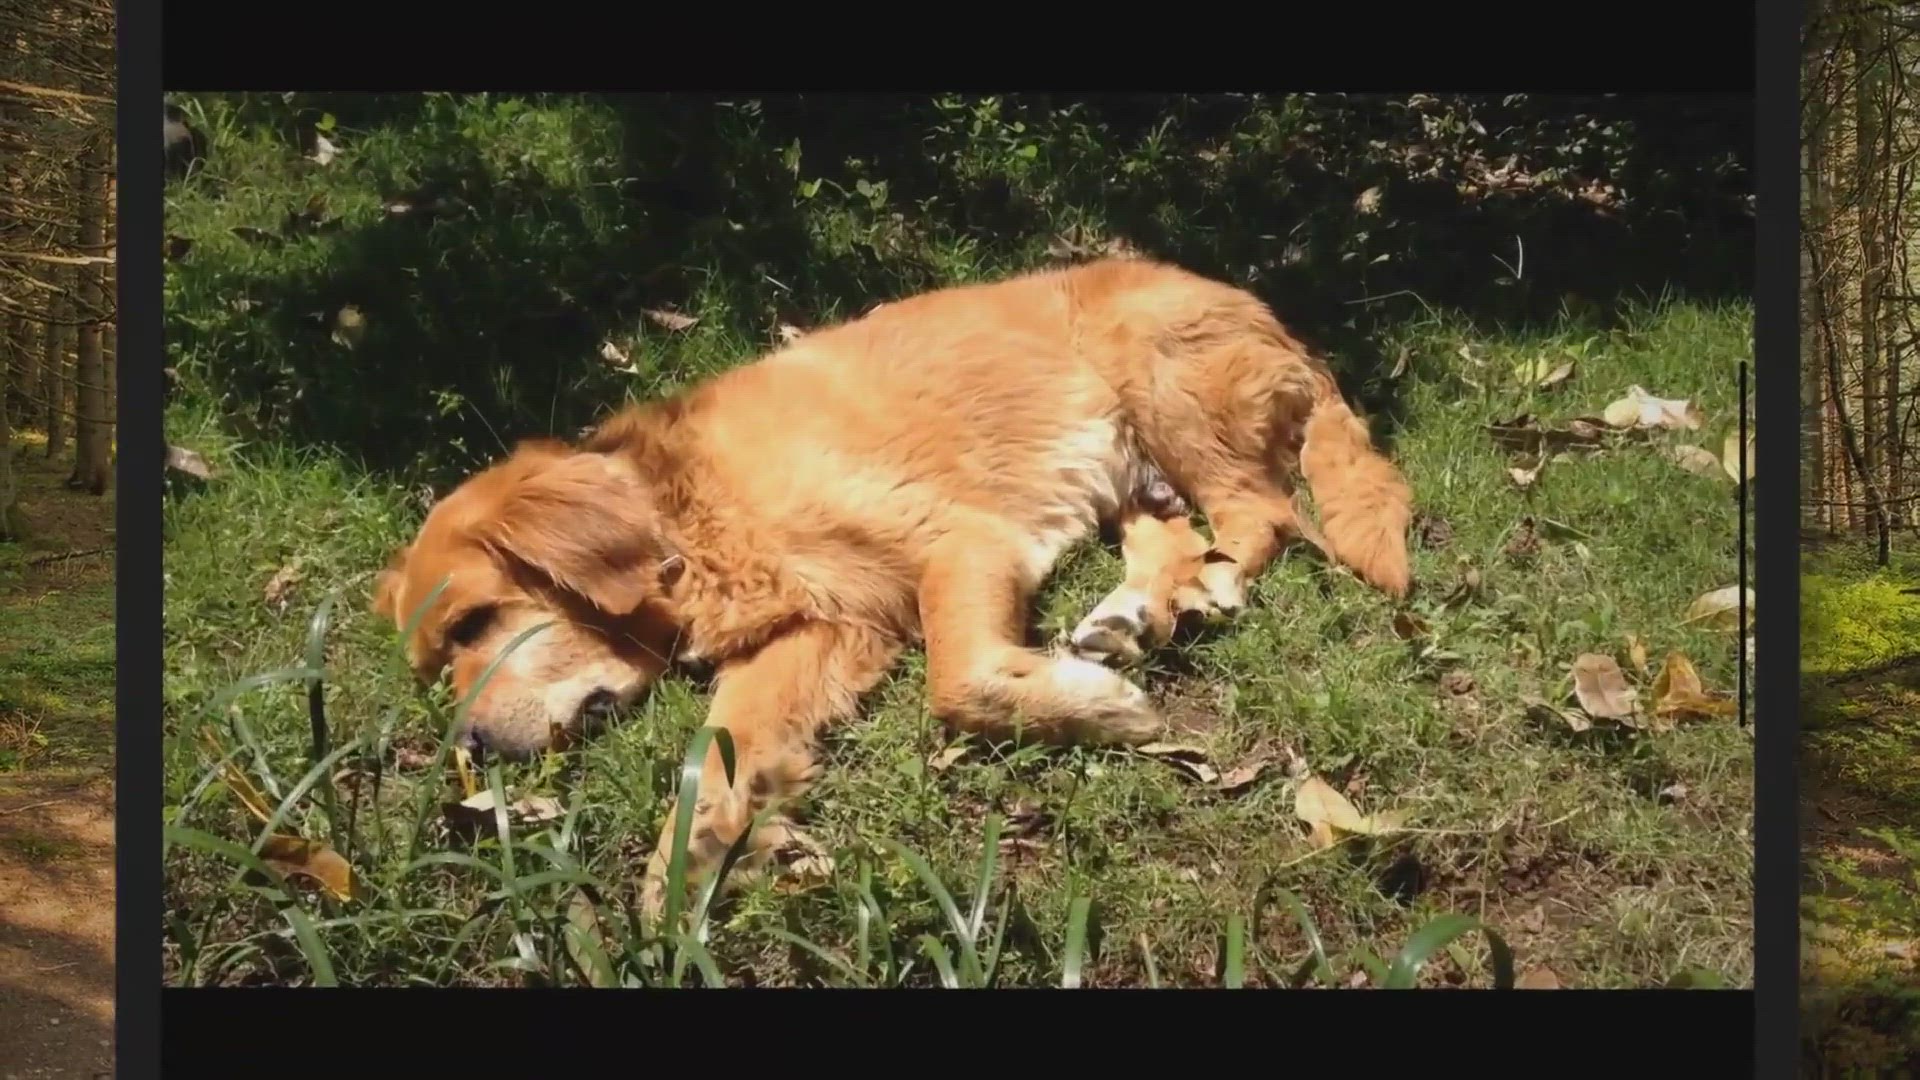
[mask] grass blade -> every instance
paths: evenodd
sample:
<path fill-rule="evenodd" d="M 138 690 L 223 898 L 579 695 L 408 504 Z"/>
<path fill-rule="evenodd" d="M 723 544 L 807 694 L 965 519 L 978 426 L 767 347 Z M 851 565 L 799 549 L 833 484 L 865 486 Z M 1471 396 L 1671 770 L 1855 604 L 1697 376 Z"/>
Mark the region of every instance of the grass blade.
<path fill-rule="evenodd" d="M 314 985 L 320 987 L 336 987 L 338 983 L 328 954 L 311 920 L 305 911 L 296 906 L 284 908 L 282 914 L 291 925 L 297 942 L 313 973 Z"/>
<path fill-rule="evenodd" d="M 676 961 L 681 954 L 690 955 L 693 962 L 701 973 L 703 980 L 703 988 L 714 989 L 725 988 L 725 983 L 710 952 L 690 934 L 677 934 L 674 939 L 676 944 Z"/>
<path fill-rule="evenodd" d="M 680 915 L 686 899 L 686 868 L 693 816 L 697 802 L 707 750 L 710 744 L 717 742 L 720 750 L 726 785 L 731 789 L 735 768 L 735 751 L 731 734 L 721 727 L 702 726 L 694 734 L 682 763 L 669 863 L 665 915 L 666 932 L 677 933 L 680 925 Z"/>
<path fill-rule="evenodd" d="M 312 741 L 311 760 L 318 763 L 328 758 L 329 732 L 325 712 L 324 693 L 325 679 L 323 675 L 308 680 L 308 710 Z M 306 666 L 324 674 L 326 634 L 338 593 L 336 589 L 323 598 L 310 621 L 306 654 Z M 329 835 L 336 849 L 344 849 L 340 834 L 340 823 L 334 787 L 330 772 L 322 777 L 319 788 L 320 798 L 328 819 Z"/>
<path fill-rule="evenodd" d="M 1229 915 L 1226 925 L 1222 953 L 1222 981 L 1225 988 L 1238 990 L 1244 986 L 1245 976 L 1245 923 L 1243 915 L 1237 914 Z"/>
<path fill-rule="evenodd" d="M 1278 900 L 1292 912 L 1309 946 L 1309 955 L 1289 979 L 1290 986 L 1299 988 L 1315 977 L 1329 986 L 1335 979 L 1325 951 L 1324 942 L 1315 922 L 1299 897 L 1291 891 L 1283 888 L 1275 890 L 1267 895 L 1275 880 L 1269 879 L 1257 892 L 1252 916 L 1251 937 L 1256 951 L 1261 948 L 1261 920 L 1267 904 L 1273 900 Z"/>
<path fill-rule="evenodd" d="M 878 943 L 883 977 L 888 984 L 896 983 L 902 973 L 896 970 L 895 961 L 891 946 L 894 931 L 871 887 L 871 866 L 863 863 L 861 879 L 857 887 L 860 903 L 862 934 L 862 971 L 866 970 L 865 947 L 865 930 L 869 920 L 879 927 Z"/>
<path fill-rule="evenodd" d="M 879 841 L 906 862 L 927 888 L 947 919 L 962 948 L 962 966 L 967 966 L 967 956 L 973 951 L 968 936 L 968 924 L 959 911 L 950 893 L 926 861 L 919 855 L 898 842 L 890 839 Z M 971 969 L 977 972 L 977 957 Z"/>
<path fill-rule="evenodd" d="M 1079 896 L 1070 902 L 1065 944 L 1065 956 L 1061 984 L 1062 988 L 1075 989 L 1081 986 L 1083 959 L 1086 951 L 1088 921 L 1091 905 L 1091 897 Z"/>
<path fill-rule="evenodd" d="M 1157 990 L 1161 988 L 1157 965 L 1149 940 L 1143 931 L 1138 940 L 1142 952 L 1148 988 Z"/>
<path fill-rule="evenodd" d="M 941 941 L 929 934 L 923 934 L 917 939 L 921 952 L 926 955 L 936 968 L 943 987 L 949 989 L 956 989 L 960 988 L 948 950 Z"/>
<path fill-rule="evenodd" d="M 1494 931 L 1471 917 L 1459 914 L 1447 914 L 1437 918 L 1420 929 L 1407 941 L 1387 975 L 1385 986 L 1389 989 L 1413 989 L 1421 969 L 1434 953 L 1459 937 L 1477 930 L 1486 937 L 1492 954 L 1495 976 L 1495 989 L 1511 989 L 1514 981 L 1512 954 L 1504 940 Z"/>
<path fill-rule="evenodd" d="M 989 893 L 997 863 L 999 837 L 1003 820 L 998 812 L 988 814 L 985 825 L 985 840 L 982 859 L 966 930 L 966 941 L 970 944 L 976 942 L 982 929 Z"/>
<path fill-rule="evenodd" d="M 870 980 L 853 964 L 817 944 L 787 930 L 779 928 L 768 928 L 766 932 L 792 945 L 805 951 L 843 974 L 855 985 L 862 986 L 869 984 Z"/>

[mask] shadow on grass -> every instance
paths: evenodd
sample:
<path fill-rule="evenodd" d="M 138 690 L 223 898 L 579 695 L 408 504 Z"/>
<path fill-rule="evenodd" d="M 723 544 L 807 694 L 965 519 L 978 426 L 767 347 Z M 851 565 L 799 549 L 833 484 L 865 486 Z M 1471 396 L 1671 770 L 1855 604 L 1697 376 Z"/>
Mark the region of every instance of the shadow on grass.
<path fill-rule="evenodd" d="M 1517 106 L 1476 104 L 1496 134 L 1458 154 L 1461 170 L 1421 164 L 1476 139 L 1441 112 L 1408 124 L 1406 100 L 1339 97 L 1265 105 L 1234 98 L 1038 95 L 1004 102 L 881 95 L 806 95 L 731 104 L 693 95 L 621 95 L 573 101 L 605 125 L 603 137 L 502 154 L 531 105 L 504 98 L 477 104 L 413 95 L 311 95 L 297 103 L 251 97 L 229 115 L 282 133 L 291 154 L 323 111 L 347 127 L 402 136 L 406 151 L 361 168 L 404 213 L 378 214 L 306 242 L 326 244 L 325 260 L 244 277 L 261 324 L 216 343 L 206 313 L 234 283 L 219 266 L 180 269 L 200 279 L 169 305 L 170 336 L 204 362 L 242 433 L 347 451 L 376 471 L 450 479 L 526 435 L 574 432 L 635 388 L 644 394 L 768 348 L 777 322 L 809 325 L 964 277 L 994 276 L 1043 263 L 1060 234 L 1123 238 L 1142 253 L 1250 287 L 1336 364 L 1351 392 L 1393 426 L 1399 414 L 1382 328 L 1445 308 L 1488 328 L 1538 323 L 1570 308 L 1603 325 L 1621 301 L 1677 294 L 1702 301 L 1750 295 L 1752 219 L 1745 186 L 1751 111 L 1746 98 L 1585 98 Z M 1602 170 L 1629 199 L 1556 180 L 1511 181 L 1512 165 L 1487 158 L 1507 138 L 1504 117 L 1577 167 L 1618 127 L 1634 135 Z M 699 351 L 677 342 L 650 349 L 623 375 L 599 357 L 600 345 L 663 306 L 682 307 L 709 324 Z M 368 329 L 349 355 L 331 337 L 333 313 L 357 306 Z"/>

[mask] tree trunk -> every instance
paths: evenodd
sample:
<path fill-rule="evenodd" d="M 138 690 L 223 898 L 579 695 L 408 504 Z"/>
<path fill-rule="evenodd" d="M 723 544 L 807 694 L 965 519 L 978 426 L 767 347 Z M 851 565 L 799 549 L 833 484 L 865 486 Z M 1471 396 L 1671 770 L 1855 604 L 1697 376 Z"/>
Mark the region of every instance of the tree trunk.
<path fill-rule="evenodd" d="M 79 325 L 75 380 L 78 421 L 75 470 L 69 485 L 96 495 L 104 494 L 110 485 L 110 430 L 108 423 L 101 318 L 90 315 Z M 84 156 L 81 168 L 80 250 L 93 255 L 104 251 L 105 170 L 108 163 L 104 141 L 97 141 Z M 80 304 L 89 313 L 103 310 L 103 265 L 95 263 L 78 268 Z"/>
<path fill-rule="evenodd" d="M 1860 440 L 1863 444 L 1863 481 L 1877 493 L 1872 498 L 1878 508 L 1873 513 L 1880 565 L 1887 565 L 1890 545 L 1886 537 L 1890 524 L 1885 513 L 1885 441 L 1878 429 L 1882 388 L 1879 304 L 1885 267 L 1878 243 L 1877 194 L 1884 185 L 1877 180 L 1876 146 L 1879 133 L 1874 98 L 1867 75 L 1874 62 L 1873 24 L 1863 19 L 1857 22 L 1854 43 L 1854 190 L 1856 194 L 1856 219 L 1862 264 L 1858 296 L 1861 386 Z M 1843 410 L 1843 439 L 1847 423 Z"/>
<path fill-rule="evenodd" d="M 1801 291 L 1801 333 L 1803 473 L 1811 524 L 1817 528 L 1823 527 L 1830 536 L 1834 531 L 1834 509 L 1828 505 L 1826 422 L 1824 365 L 1819 362 L 1814 295 L 1822 286 L 1813 275 L 1808 245 L 1820 241 L 1815 228 L 1824 215 L 1821 181 L 1820 131 L 1813 131 L 1801 142 L 1807 229 L 1802 239 L 1800 255 Z"/>
<path fill-rule="evenodd" d="M 42 350 L 41 393 L 47 439 L 46 456 L 49 460 L 57 458 L 65 449 L 64 398 L 64 328 L 62 324 L 67 316 L 67 306 L 63 293 L 59 289 L 65 276 L 59 266 L 48 269 L 47 280 L 54 288 L 47 301 Z"/>

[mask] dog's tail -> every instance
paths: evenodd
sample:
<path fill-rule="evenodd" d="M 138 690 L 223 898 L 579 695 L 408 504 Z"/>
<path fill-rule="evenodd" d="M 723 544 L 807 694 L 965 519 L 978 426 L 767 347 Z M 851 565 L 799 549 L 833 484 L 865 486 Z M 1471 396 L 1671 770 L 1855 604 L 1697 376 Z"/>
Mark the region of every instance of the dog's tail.
<path fill-rule="evenodd" d="M 1318 396 L 1306 424 L 1300 456 L 1301 470 L 1318 508 L 1327 556 L 1357 572 L 1362 579 L 1396 598 L 1405 596 L 1411 584 L 1407 539 L 1411 510 L 1411 490 L 1397 468 L 1373 446 L 1368 427 L 1349 407 L 1330 375 L 1320 375 Z"/>

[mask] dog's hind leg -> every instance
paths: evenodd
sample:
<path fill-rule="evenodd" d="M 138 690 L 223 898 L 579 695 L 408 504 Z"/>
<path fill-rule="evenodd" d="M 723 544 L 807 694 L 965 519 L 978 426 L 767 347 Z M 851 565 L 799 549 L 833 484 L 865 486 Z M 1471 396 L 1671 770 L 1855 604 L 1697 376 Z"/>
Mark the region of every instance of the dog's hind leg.
<path fill-rule="evenodd" d="M 764 807 L 801 794 L 820 774 L 816 740 L 824 728 L 854 714 L 861 696 L 879 681 L 899 653 L 899 644 L 876 631 L 837 624 L 805 623 L 781 635 L 746 658 L 719 668 L 707 724 L 727 730 L 734 748 L 733 782 L 729 785 L 718 741 L 706 755 L 687 846 L 686 878 L 690 883 L 715 867 Z M 677 815 L 671 805 L 646 873 L 642 898 L 650 914 L 657 916 L 662 908 Z M 805 839 L 783 818 L 773 817 L 757 832 L 741 868 L 751 872 L 785 844 Z"/>
<path fill-rule="evenodd" d="M 976 533 L 951 533 L 933 549 L 921 584 L 920 610 L 927 651 L 929 697 L 934 715 L 956 728 L 993 737 L 1059 743 L 1074 741 L 1134 744 L 1151 741 L 1162 733 L 1164 724 L 1142 689 L 1097 663 L 1070 655 L 1048 655 L 1021 646 L 1026 605 L 1034 583 L 1026 580 L 1032 568 L 1022 567 L 1018 542 L 983 529 Z"/>

